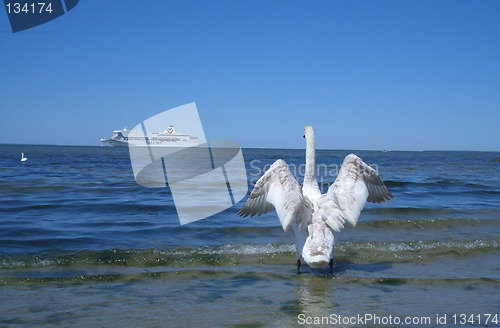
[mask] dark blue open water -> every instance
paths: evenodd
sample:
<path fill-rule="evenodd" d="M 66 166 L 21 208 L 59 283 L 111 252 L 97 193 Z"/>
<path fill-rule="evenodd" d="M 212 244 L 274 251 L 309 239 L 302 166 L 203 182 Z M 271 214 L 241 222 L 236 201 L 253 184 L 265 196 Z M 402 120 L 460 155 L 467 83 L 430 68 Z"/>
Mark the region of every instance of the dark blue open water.
<path fill-rule="evenodd" d="M 446 315 L 450 326 L 453 314 L 500 314 L 500 161 L 500 153 L 474 152 L 394 152 L 354 151 L 367 163 L 376 167 L 395 198 L 388 203 L 367 205 L 357 226 L 336 234 L 335 267 L 333 277 L 327 271 L 304 268 L 304 274 L 296 275 L 294 236 L 281 230 L 275 212 L 248 220 L 235 216 L 245 200 L 218 215 L 180 227 L 169 189 L 152 189 L 139 186 L 134 181 L 127 149 L 94 147 L 0 145 L 0 326 L 125 327 L 191 327 L 195 326 L 252 327 L 281 327 L 300 326 L 299 314 L 312 318 L 333 315 L 428 316 L 435 320 L 436 314 Z M 243 149 L 250 184 L 261 176 L 264 167 L 282 157 L 301 178 L 305 150 Z M 335 178 L 337 167 L 350 151 L 317 151 L 320 184 L 325 191 Z M 22 150 L 30 160 L 20 163 Z"/>

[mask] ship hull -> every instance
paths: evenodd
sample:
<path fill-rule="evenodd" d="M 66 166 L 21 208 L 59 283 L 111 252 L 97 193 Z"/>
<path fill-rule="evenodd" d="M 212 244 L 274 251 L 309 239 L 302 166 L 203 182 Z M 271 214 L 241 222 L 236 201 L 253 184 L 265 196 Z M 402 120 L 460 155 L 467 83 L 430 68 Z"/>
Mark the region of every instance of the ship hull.
<path fill-rule="evenodd" d="M 176 142 L 163 142 L 157 143 L 153 142 L 149 142 L 138 144 L 130 143 L 126 141 L 113 140 L 109 139 L 101 139 L 102 145 L 109 147 L 128 147 L 129 145 L 133 147 L 157 147 L 180 148 L 184 148 L 199 147 L 199 143 L 197 142 L 180 141 Z"/>

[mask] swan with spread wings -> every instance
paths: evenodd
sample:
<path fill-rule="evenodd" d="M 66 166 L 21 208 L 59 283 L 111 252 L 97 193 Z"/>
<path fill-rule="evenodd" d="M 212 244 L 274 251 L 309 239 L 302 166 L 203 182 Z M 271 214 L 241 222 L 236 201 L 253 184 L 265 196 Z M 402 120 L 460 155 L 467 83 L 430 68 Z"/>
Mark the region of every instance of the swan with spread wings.
<path fill-rule="evenodd" d="M 334 247 L 334 240 L 333 231 L 339 232 L 343 228 L 346 221 L 355 226 L 362 210 L 367 202 L 380 203 L 390 200 L 393 196 L 388 190 L 376 171 L 361 160 L 358 156 L 351 154 L 346 156 L 335 181 L 325 194 L 321 194 L 315 175 L 315 148 L 314 131 L 311 126 L 305 126 L 304 133 L 306 140 L 306 167 L 303 186 L 299 185 L 285 161 L 278 159 L 257 182 L 247 201 L 237 214 L 244 217 L 259 215 L 275 210 L 284 230 L 288 231 L 291 227 L 295 232 L 297 251 L 297 269 L 300 274 L 301 258 L 312 268 L 323 268 L 328 264 L 333 271 L 333 263 L 332 258 Z"/>

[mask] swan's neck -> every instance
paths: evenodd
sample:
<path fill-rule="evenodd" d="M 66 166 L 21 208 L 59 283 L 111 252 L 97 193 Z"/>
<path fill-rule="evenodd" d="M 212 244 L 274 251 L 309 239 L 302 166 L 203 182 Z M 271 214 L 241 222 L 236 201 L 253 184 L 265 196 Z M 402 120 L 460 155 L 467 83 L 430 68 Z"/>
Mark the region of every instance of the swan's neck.
<path fill-rule="evenodd" d="M 315 173 L 315 144 L 314 135 L 312 134 L 306 138 L 306 168 L 305 172 L 304 183 L 309 183 L 314 182 L 317 186 L 317 183 Z"/>

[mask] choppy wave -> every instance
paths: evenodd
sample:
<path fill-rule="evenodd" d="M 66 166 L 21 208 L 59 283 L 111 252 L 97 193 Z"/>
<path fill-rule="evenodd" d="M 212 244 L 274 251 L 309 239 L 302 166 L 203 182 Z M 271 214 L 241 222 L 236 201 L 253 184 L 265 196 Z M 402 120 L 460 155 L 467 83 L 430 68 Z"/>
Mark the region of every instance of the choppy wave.
<path fill-rule="evenodd" d="M 494 208 L 482 209 L 464 209 L 444 208 L 422 207 L 371 207 L 363 210 L 362 215 L 367 214 L 371 214 L 383 217 L 399 216 L 407 216 L 415 219 L 428 217 L 439 218 L 444 218 L 453 217 L 461 219 L 464 218 L 496 219 L 500 219 L 500 210 Z"/>
<path fill-rule="evenodd" d="M 190 267 L 205 266 L 231 266 L 266 263 L 290 263 L 295 255 L 295 244 L 246 244 L 244 245 L 229 245 L 209 247 L 179 248 L 165 250 L 149 249 L 143 249 L 88 251 L 43 256 L 41 255 L 10 257 L 4 257 L 0 259 L 0 270 L 24 269 L 28 268 L 79 267 L 110 266 L 148 268 L 163 266 Z M 464 241 L 451 241 L 385 242 L 348 242 L 336 244 L 334 257 L 351 262 L 381 260 L 399 261 L 432 259 L 437 256 L 451 254 L 466 256 L 481 252 L 486 253 L 499 251 L 500 241 L 496 239 L 479 239 Z"/>
<path fill-rule="evenodd" d="M 485 226 L 496 226 L 500 225 L 500 220 L 490 219 L 469 218 L 463 219 L 448 217 L 446 218 L 438 218 L 440 219 L 432 218 L 410 219 L 397 220 L 393 219 L 369 221 L 362 221 L 357 224 L 357 227 L 381 228 L 390 229 L 439 229 L 447 227 L 461 227 L 468 226 L 472 227 Z"/>
<path fill-rule="evenodd" d="M 490 190 L 492 187 L 485 184 L 477 183 L 465 182 L 459 179 L 437 179 L 437 180 L 426 182 L 407 181 L 389 180 L 384 180 L 384 182 L 388 188 L 393 187 L 409 187 L 414 186 L 427 187 L 453 185 L 470 188 L 483 189 Z"/>
<path fill-rule="evenodd" d="M 161 279 L 177 276 L 195 279 L 205 275 L 221 278 L 225 275 L 242 271 L 247 275 L 263 276 L 263 279 L 293 277 L 293 265 L 296 261 L 294 244 L 248 244 L 211 247 L 178 248 L 165 250 L 149 249 L 140 249 L 69 252 L 44 256 L 40 255 L 17 257 L 0 257 L 0 285 L 69 284 L 104 282 L 126 282 L 138 279 Z M 420 283 L 431 284 L 461 283 L 472 284 L 499 284 L 500 280 L 493 277 L 459 277 L 451 278 L 407 276 L 384 277 L 383 271 L 398 263 L 427 263 L 436 259 L 460 257 L 463 262 L 468 258 L 474 259 L 477 254 L 488 254 L 494 257 L 499 250 L 500 243 L 498 239 L 478 240 L 464 241 L 381 242 L 353 242 L 341 243 L 336 246 L 334 257 L 337 270 L 331 278 L 348 283 L 365 283 L 387 285 L 416 284 Z M 379 272 L 376 277 L 355 274 L 359 270 L 366 272 Z M 344 274 L 345 270 L 355 270 L 350 274 Z"/>
<path fill-rule="evenodd" d="M 462 189 L 467 189 L 473 192 L 481 191 L 485 192 L 500 193 L 500 190 L 498 190 L 493 186 L 481 183 L 465 182 L 463 180 L 455 179 L 435 179 L 437 180 L 417 181 L 391 180 L 384 180 L 385 185 L 390 189 L 392 188 L 396 188 L 413 189 L 417 188 L 422 189 L 431 190 L 435 188 L 443 188 L 458 187 Z M 329 187 L 334 181 L 323 181 L 322 184 L 323 187 Z"/>
<path fill-rule="evenodd" d="M 147 207 L 132 207 L 139 212 L 135 220 L 124 220 L 117 216 L 106 220 L 100 218 L 76 220 L 60 223 L 65 229 L 54 230 L 52 222 L 40 224 L 36 226 L 20 224 L 20 220 L 5 220 L 1 223 L 3 236 L 0 240 L 0 259 L 23 254 L 50 254 L 54 249 L 62 253 L 69 252 L 102 252 L 106 249 L 119 248 L 116 252 L 121 253 L 123 249 L 135 248 L 140 249 L 181 249 L 180 246 L 205 246 L 212 252 L 217 249 L 220 254 L 225 254 L 231 249 L 221 248 L 225 244 L 235 245 L 232 249 L 237 250 L 238 244 L 244 244 L 245 249 L 268 242 L 277 244 L 294 240 L 291 233 L 284 233 L 277 219 L 273 217 L 243 221 L 238 224 L 254 222 L 255 226 L 219 226 L 203 225 L 203 221 L 197 226 L 180 226 L 165 219 L 165 214 L 173 213 L 174 209 L 170 209 L 162 214 L 153 213 L 153 220 L 143 216 L 148 213 Z M 380 209 L 374 209 L 363 216 L 355 228 L 348 226 L 339 236 L 338 241 L 377 241 L 390 234 L 392 240 L 403 242 L 417 241 L 444 240 L 458 238 L 469 240 L 473 238 L 486 239 L 494 238 L 500 225 L 500 218 L 485 218 L 473 217 L 459 218 L 451 217 L 437 218 L 430 216 L 426 210 L 412 209 L 401 209 L 397 215 L 383 215 Z M 91 228 L 95 232 L 84 234 L 74 234 L 83 228 Z M 108 241 L 111 236 L 118 239 L 112 243 Z M 263 221 L 273 226 L 262 226 Z M 271 247 L 266 252 L 274 253 Z M 343 247 L 341 242 L 337 247 Z M 257 249 L 264 249 L 262 245 Z M 193 249 L 189 248 L 191 254 Z"/>
<path fill-rule="evenodd" d="M 227 270 L 211 271 L 200 269 L 183 269 L 185 270 L 135 271 L 137 272 L 93 274 L 64 276 L 52 277 L 48 276 L 22 277 L 8 277 L 0 278 L 0 286 L 14 286 L 19 285 L 23 286 L 46 285 L 73 285 L 103 283 L 123 283 L 134 282 L 139 280 L 156 279 L 167 279 L 181 276 L 188 279 L 212 278 L 221 280 L 234 278 L 236 273 Z M 466 288 L 477 288 L 484 286 L 489 289 L 500 285 L 500 279 L 496 278 L 460 278 L 456 279 L 438 278 L 405 278 L 383 277 L 368 277 L 322 274 L 321 276 L 325 278 L 330 279 L 335 283 L 356 283 L 364 285 L 377 286 L 399 286 L 408 284 L 429 286 L 456 285 L 462 285 Z M 299 279 L 299 275 L 281 272 L 273 273 L 247 273 L 243 276 L 239 276 L 239 279 L 243 279 L 255 281 L 283 280 L 288 281 L 295 279 Z"/>

